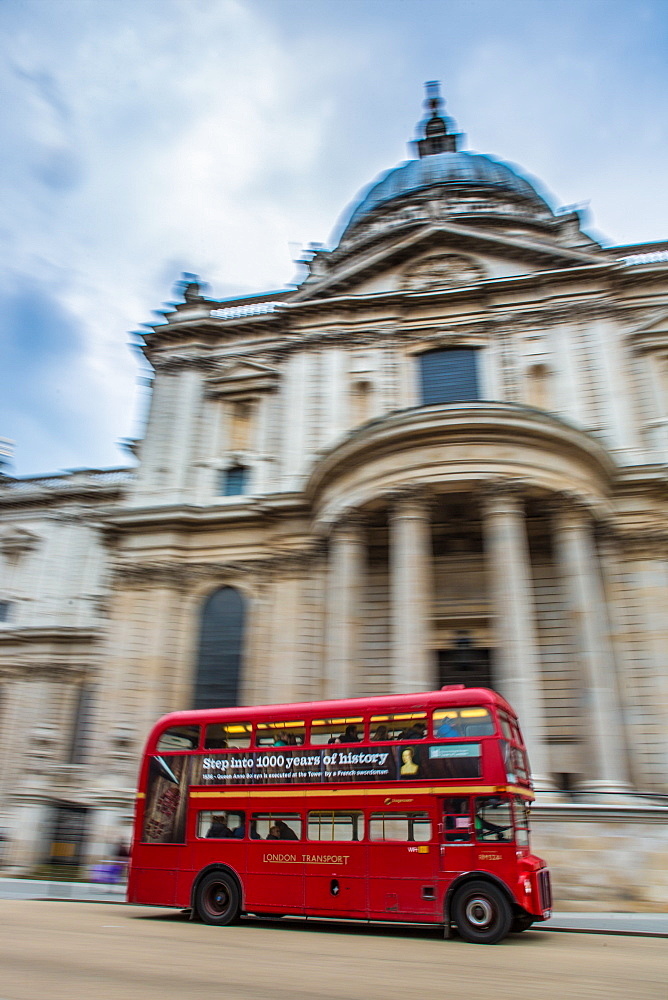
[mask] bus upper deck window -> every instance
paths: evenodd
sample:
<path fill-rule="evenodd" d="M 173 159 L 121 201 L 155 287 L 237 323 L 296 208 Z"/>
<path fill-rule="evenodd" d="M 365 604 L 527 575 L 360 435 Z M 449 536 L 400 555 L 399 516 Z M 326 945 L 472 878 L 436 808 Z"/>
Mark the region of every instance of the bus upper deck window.
<path fill-rule="evenodd" d="M 204 746 L 205 749 L 246 749 L 250 747 L 252 734 L 252 724 L 248 722 L 232 722 L 228 723 L 213 723 L 206 726 Z"/>
<path fill-rule="evenodd" d="M 481 736 L 494 735 L 495 731 L 494 723 L 488 710 L 484 707 L 470 706 L 470 707 L 438 709 L 433 712 L 433 730 L 436 738 L 477 738 Z"/>
<path fill-rule="evenodd" d="M 299 721 L 289 720 L 288 721 L 266 722 L 258 723 L 256 729 L 256 743 L 257 747 L 288 746 L 298 746 L 303 745 L 305 736 L 305 725 L 303 720 Z"/>
<path fill-rule="evenodd" d="M 354 743 L 363 741 L 365 732 L 364 718 L 360 716 L 312 720 L 311 726 L 311 745 L 324 745 L 338 743 Z"/>
<path fill-rule="evenodd" d="M 427 712 L 407 712 L 406 713 L 373 715 L 370 721 L 370 737 L 372 741 L 395 740 L 415 740 L 424 739 L 427 735 Z"/>
<path fill-rule="evenodd" d="M 183 725 L 171 727 L 163 732 L 158 739 L 157 747 L 157 751 L 161 752 L 168 751 L 184 751 L 196 749 L 199 745 L 200 731 L 200 727 L 193 725 Z"/>

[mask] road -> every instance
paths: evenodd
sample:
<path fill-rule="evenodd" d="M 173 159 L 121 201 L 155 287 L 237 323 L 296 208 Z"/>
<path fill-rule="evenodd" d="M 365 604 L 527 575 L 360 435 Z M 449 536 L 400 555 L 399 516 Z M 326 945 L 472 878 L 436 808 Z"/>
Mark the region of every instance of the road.
<path fill-rule="evenodd" d="M 178 912 L 114 904 L 0 899 L 0 1000 L 249 1000 L 429 1000 L 433 997 L 505 1000 L 561 1000 L 665 1000 L 668 977 L 668 950 L 665 939 L 528 931 L 494 947 L 471 945 L 454 938 L 444 942 L 436 929 L 322 923 L 300 920 L 264 921 L 249 919 L 234 927 L 218 928 L 189 921 Z"/>

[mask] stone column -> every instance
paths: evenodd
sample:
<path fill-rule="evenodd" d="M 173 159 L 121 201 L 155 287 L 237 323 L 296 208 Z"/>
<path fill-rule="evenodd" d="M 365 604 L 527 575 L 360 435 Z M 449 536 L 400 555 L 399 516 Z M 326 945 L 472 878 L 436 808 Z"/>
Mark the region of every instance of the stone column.
<path fill-rule="evenodd" d="M 595 548 L 590 514 L 585 505 L 569 498 L 565 498 L 557 503 L 553 517 L 555 548 L 572 621 L 583 686 L 585 724 L 588 728 L 587 775 L 580 787 L 586 791 L 605 794 L 629 791 L 627 758 L 616 679 L 616 671 L 598 555 Z"/>
<path fill-rule="evenodd" d="M 520 483 L 491 484 L 484 491 L 482 500 L 483 530 L 491 583 L 492 601 L 497 641 L 495 663 L 499 691 L 517 712 L 529 755 L 535 789 L 542 792 L 553 790 L 546 737 L 546 726 L 541 684 L 533 589 L 525 515 Z"/>
<path fill-rule="evenodd" d="M 363 518 L 355 512 L 347 515 L 334 529 L 330 540 L 327 605 L 327 620 L 326 697 L 337 698 L 349 697 L 353 694 L 354 672 L 358 662 L 359 650 L 358 642 L 361 611 L 361 594 L 366 555 Z"/>
<path fill-rule="evenodd" d="M 269 688 L 271 701 L 281 703 L 295 702 L 299 700 L 298 691 L 300 668 L 300 636 L 302 625 L 303 603 L 302 595 L 308 560 L 296 552 L 293 556 L 285 556 L 275 576 L 274 589 L 271 652 L 272 667 Z"/>
<path fill-rule="evenodd" d="M 391 504 L 389 513 L 390 619 L 392 647 L 392 690 L 396 693 L 431 690 L 434 685 L 433 654 L 430 646 L 430 622 L 433 586 L 433 556 L 431 538 L 431 511 L 428 497 L 421 491 L 411 490 L 397 496 Z"/>
<path fill-rule="evenodd" d="M 196 361 L 179 374 L 178 408 L 177 418 L 172 427 L 169 461 L 173 491 L 172 498 L 175 503 L 186 503 L 187 495 L 194 486 L 192 479 L 192 467 L 198 452 L 198 421 L 202 399 L 202 370 Z"/>

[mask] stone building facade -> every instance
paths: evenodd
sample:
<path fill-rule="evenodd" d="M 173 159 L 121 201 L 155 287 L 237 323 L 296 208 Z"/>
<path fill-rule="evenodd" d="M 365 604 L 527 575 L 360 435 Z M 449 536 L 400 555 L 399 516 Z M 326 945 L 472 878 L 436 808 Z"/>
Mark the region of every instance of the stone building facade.
<path fill-rule="evenodd" d="M 260 703 L 431 689 L 445 683 L 488 684 L 505 694 L 520 714 L 535 776 L 534 842 L 554 868 L 557 906 L 663 908 L 668 902 L 668 625 L 668 243 L 604 248 L 584 232 L 577 211 L 554 211 L 534 184 L 497 159 L 465 151 L 432 89 L 413 158 L 387 173 L 361 197 L 333 249 L 309 253 L 307 278 L 295 289 L 231 301 L 211 301 L 193 281 L 179 304 L 145 338 L 145 352 L 155 371 L 151 409 L 135 469 L 3 482 L 0 486 L 2 775 L 6 864 L 32 866 L 53 856 L 95 857 L 128 832 L 137 762 L 148 727 L 161 713 L 194 705 Z"/>

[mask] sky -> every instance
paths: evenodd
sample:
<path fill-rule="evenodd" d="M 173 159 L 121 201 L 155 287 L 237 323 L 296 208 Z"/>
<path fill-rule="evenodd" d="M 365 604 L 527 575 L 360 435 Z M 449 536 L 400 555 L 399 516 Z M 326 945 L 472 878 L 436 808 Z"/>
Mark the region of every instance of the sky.
<path fill-rule="evenodd" d="M 10 475 L 28 476 L 78 468 L 110 468 L 132 462 L 118 442 L 141 435 L 147 407 L 149 370 L 137 349 L 137 335 L 177 298 L 183 272 L 199 274 L 214 299 L 284 288 L 300 280 L 299 255 L 310 242 L 329 244 L 343 211 L 377 175 L 402 161 L 423 113 L 424 81 L 440 79 L 447 109 L 472 148 L 518 165 L 525 175 L 539 179 L 556 206 L 587 206 L 588 231 L 608 245 L 668 240 L 668 198 L 664 195 L 668 157 L 668 0 L 309 0 L 0 0 L 0 377 L 0 437 L 14 441 Z"/>

